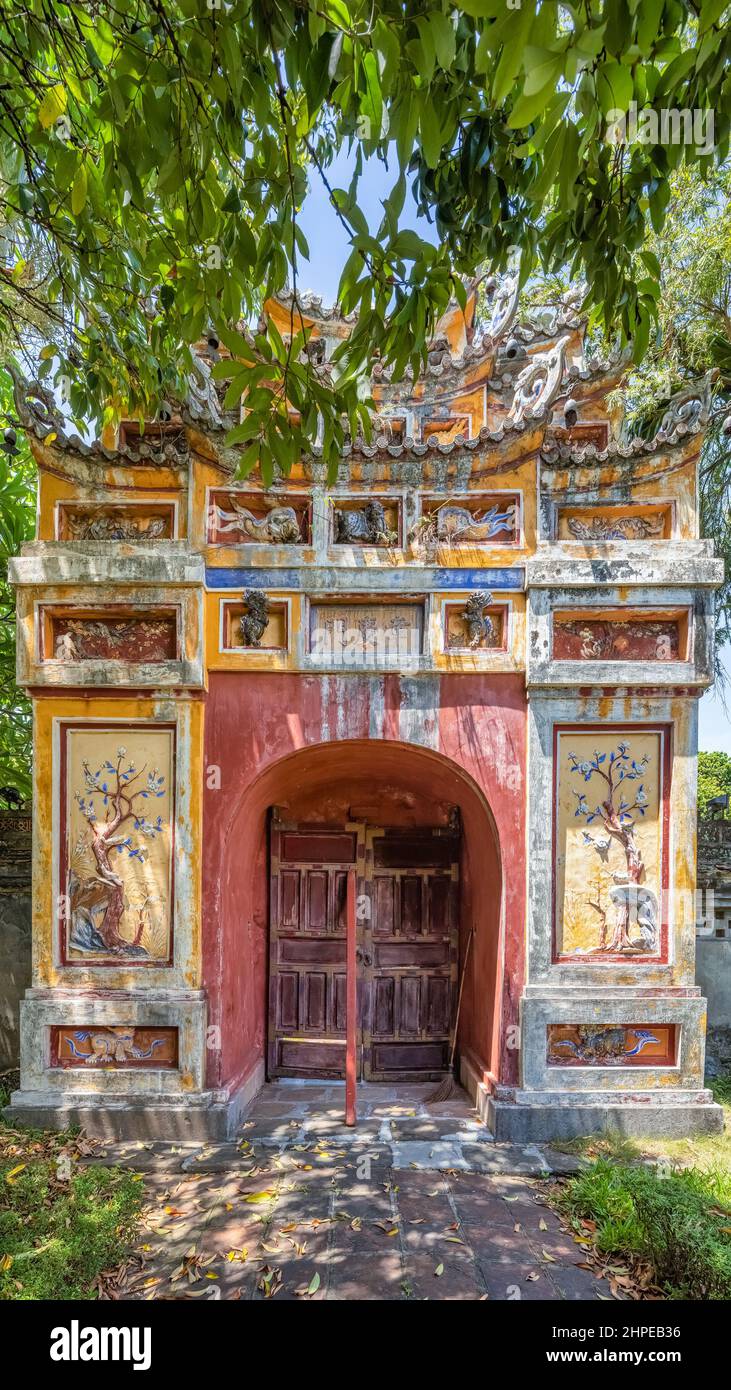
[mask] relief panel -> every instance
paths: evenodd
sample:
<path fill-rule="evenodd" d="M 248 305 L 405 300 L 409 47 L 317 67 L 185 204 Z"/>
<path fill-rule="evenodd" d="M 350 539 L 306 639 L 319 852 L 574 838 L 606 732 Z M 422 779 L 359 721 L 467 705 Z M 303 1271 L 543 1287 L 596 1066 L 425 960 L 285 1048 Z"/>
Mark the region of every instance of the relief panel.
<path fill-rule="evenodd" d="M 92 1026 L 87 1027 L 59 1026 L 51 1028 L 50 1066 L 63 1068 L 134 1069 L 176 1069 L 178 1065 L 178 1029 L 174 1027 Z"/>
<path fill-rule="evenodd" d="M 520 499 L 517 493 L 471 495 L 448 500 L 423 498 L 422 515 L 409 532 L 409 539 L 415 547 L 473 545 L 481 544 L 500 545 L 516 544 L 520 538 Z"/>
<path fill-rule="evenodd" d="M 354 601 L 312 602 L 310 609 L 310 653 L 313 658 L 330 660 L 345 666 L 371 662 L 417 659 L 423 651 L 424 605 L 422 601 L 384 602 L 359 603 Z"/>
<path fill-rule="evenodd" d="M 631 958 L 662 959 L 666 950 L 664 912 L 666 893 L 667 836 L 668 738 L 663 728 L 603 726 L 556 730 L 554 753 L 555 791 L 554 834 L 555 952 L 558 959 L 617 960 Z"/>
<path fill-rule="evenodd" d="M 402 543 L 402 526 L 400 500 L 396 498 L 378 497 L 367 500 L 362 497 L 354 498 L 331 498 L 332 515 L 331 543 L 337 545 L 348 545 L 384 547 L 399 547 Z"/>
<path fill-rule="evenodd" d="M 547 1029 L 547 1063 L 552 1066 L 623 1066 L 674 1066 L 676 1059 L 676 1026 L 667 1024 L 619 1025 L 586 1023 L 549 1025 Z"/>
<path fill-rule="evenodd" d="M 173 539 L 175 535 L 175 504 L 171 502 L 158 502 L 102 505 L 76 502 L 60 502 L 57 511 L 57 539 L 61 541 L 84 541 L 88 540 L 142 542 Z"/>
<path fill-rule="evenodd" d="M 89 661 L 121 661 L 131 663 L 151 663 L 175 660 L 179 656 L 177 622 L 175 611 L 153 611 L 141 616 L 138 609 L 115 608 L 111 610 L 57 610 L 41 608 L 39 618 L 41 645 L 41 660 L 66 662 Z"/>
<path fill-rule="evenodd" d="M 598 661 L 683 661 L 688 659 L 689 616 L 687 611 L 640 612 L 629 613 L 625 610 L 586 610 L 556 612 L 553 617 L 553 656 L 555 660 Z"/>
<path fill-rule="evenodd" d="M 286 599 L 280 600 L 269 599 L 261 590 L 248 591 L 240 600 L 229 601 L 223 600 L 221 604 L 221 623 L 220 642 L 222 651 L 287 651 L 289 642 L 289 605 Z"/>
<path fill-rule="evenodd" d="M 171 957 L 172 931 L 174 730 L 158 726 L 132 726 L 101 729 L 67 725 L 62 728 L 61 796 L 63 813 L 61 875 L 62 927 L 62 956 L 66 964 L 168 963 Z"/>
<path fill-rule="evenodd" d="M 266 494 L 225 489 L 216 489 L 209 492 L 207 526 L 207 543 L 219 545 L 257 544 L 274 546 L 309 544 L 311 539 L 311 510 L 309 497 L 297 495 L 281 495 L 276 497 Z"/>
<path fill-rule="evenodd" d="M 558 509 L 557 526 L 557 539 L 598 543 L 612 541 L 635 541 L 668 539 L 672 533 L 672 506 L 668 503 L 654 506 L 640 505 L 577 507 L 562 507 Z"/>
<path fill-rule="evenodd" d="M 465 651 L 506 650 L 508 631 L 508 605 L 494 603 L 490 594 L 478 592 L 459 602 L 447 601 L 444 605 L 444 651 Z"/>

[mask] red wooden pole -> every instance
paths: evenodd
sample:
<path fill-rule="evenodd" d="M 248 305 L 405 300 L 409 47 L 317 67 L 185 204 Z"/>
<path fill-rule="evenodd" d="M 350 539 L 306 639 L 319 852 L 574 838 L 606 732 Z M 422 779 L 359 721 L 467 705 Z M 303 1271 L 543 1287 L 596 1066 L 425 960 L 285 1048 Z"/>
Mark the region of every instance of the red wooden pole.
<path fill-rule="evenodd" d="M 347 881 L 346 920 L 346 1078 L 345 1101 L 345 1125 L 352 1126 L 356 1125 L 356 1024 L 357 1002 L 356 947 L 356 870 L 349 870 Z"/>

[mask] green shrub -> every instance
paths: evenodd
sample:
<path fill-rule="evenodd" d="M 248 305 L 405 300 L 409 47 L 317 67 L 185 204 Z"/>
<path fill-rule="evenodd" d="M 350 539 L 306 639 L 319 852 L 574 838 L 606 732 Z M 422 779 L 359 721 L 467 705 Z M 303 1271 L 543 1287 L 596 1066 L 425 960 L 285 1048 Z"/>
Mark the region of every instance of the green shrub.
<path fill-rule="evenodd" d="M 662 1168 L 621 1166 L 600 1158 L 592 1167 L 568 1181 L 557 1200 L 572 1218 L 596 1222 L 595 1243 L 601 1252 L 640 1256 L 652 1261 L 658 1283 L 671 1295 L 695 1300 L 731 1298 L 731 1175 L 722 1171 L 678 1170 L 664 1175 Z"/>

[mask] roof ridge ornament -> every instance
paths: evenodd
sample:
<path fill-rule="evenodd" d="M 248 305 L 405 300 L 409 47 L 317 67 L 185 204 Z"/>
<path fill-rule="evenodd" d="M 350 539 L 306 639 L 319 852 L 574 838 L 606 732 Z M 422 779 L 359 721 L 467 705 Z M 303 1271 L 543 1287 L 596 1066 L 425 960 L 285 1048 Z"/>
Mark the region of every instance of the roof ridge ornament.
<path fill-rule="evenodd" d="M 522 421 L 542 418 L 557 397 L 563 380 L 566 348 L 570 340 L 570 334 L 564 334 L 557 342 L 544 352 L 534 355 L 517 377 L 513 401 L 506 420 L 510 425 Z"/>
<path fill-rule="evenodd" d="M 520 294 L 520 282 L 519 267 L 509 272 L 500 278 L 490 277 L 485 284 L 485 290 L 492 297 L 490 318 L 488 322 L 483 340 L 487 338 L 494 349 L 509 330 L 516 318 Z"/>
<path fill-rule="evenodd" d="M 187 394 L 182 409 L 195 422 L 202 421 L 213 429 L 220 430 L 226 427 L 222 414 L 209 363 L 199 356 L 194 355 L 192 368 L 186 376 Z"/>
<path fill-rule="evenodd" d="M 702 377 L 682 388 L 671 397 L 662 418 L 659 432 L 670 438 L 678 430 L 684 432 L 696 426 L 703 426 L 707 424 L 710 412 L 712 386 L 718 375 L 718 368 L 712 368 Z"/>

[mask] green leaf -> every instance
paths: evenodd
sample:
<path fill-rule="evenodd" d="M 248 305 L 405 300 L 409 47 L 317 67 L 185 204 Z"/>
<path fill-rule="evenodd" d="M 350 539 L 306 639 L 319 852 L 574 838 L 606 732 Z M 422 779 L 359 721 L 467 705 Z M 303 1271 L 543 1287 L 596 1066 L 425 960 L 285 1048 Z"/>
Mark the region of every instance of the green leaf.
<path fill-rule="evenodd" d="M 661 16 L 664 8 L 665 0 L 642 0 L 637 17 L 637 43 L 642 53 L 649 53 L 659 36 Z"/>
<path fill-rule="evenodd" d="M 442 70 L 448 71 L 454 61 L 456 49 L 456 33 L 454 25 L 449 17 L 438 11 L 435 11 L 428 16 L 428 22 L 431 32 L 437 59 Z"/>
<path fill-rule="evenodd" d="M 525 54 L 526 75 L 523 85 L 523 93 L 527 98 L 539 92 L 547 85 L 557 83 L 563 71 L 564 59 L 562 54 L 557 55 L 544 50 L 526 47 Z"/>
<path fill-rule="evenodd" d="M 83 162 L 77 170 L 73 183 L 71 193 L 71 206 L 72 212 L 75 217 L 79 216 L 83 210 L 86 203 L 88 184 L 86 170 Z"/>
<path fill-rule="evenodd" d="M 517 14 L 510 14 L 510 25 L 493 80 L 491 89 L 493 101 L 497 104 L 501 103 L 511 90 L 522 65 L 524 57 L 524 50 L 535 15 L 535 6 L 533 0 L 525 0 Z"/>
<path fill-rule="evenodd" d="M 504 0 L 461 0 L 459 8 L 465 13 L 475 18 L 494 18 L 503 15 L 505 6 Z"/>
<path fill-rule="evenodd" d="M 631 71 L 617 62 L 605 62 L 599 68 L 596 75 L 597 91 L 602 112 L 605 116 L 613 110 L 626 112 L 633 98 L 634 86 Z"/>
<path fill-rule="evenodd" d="M 431 101 L 427 100 L 421 111 L 420 118 L 420 129 L 422 149 L 427 163 L 430 168 L 435 168 L 440 158 L 442 147 L 442 135 L 441 124 L 437 108 Z"/>
<path fill-rule="evenodd" d="M 521 95 L 514 104 L 508 120 L 508 126 L 512 129 L 524 128 L 534 123 L 536 117 L 542 113 L 546 108 L 555 91 L 555 86 L 552 81 L 540 91 L 529 97 Z"/>
<path fill-rule="evenodd" d="M 729 7 L 729 0 L 702 0 L 700 12 L 699 27 L 699 33 L 703 34 L 713 25 Z"/>

